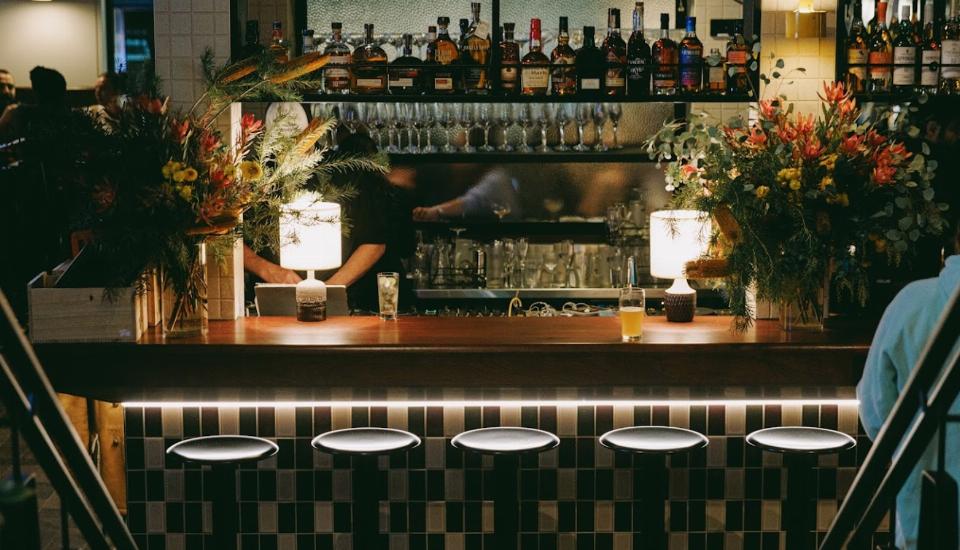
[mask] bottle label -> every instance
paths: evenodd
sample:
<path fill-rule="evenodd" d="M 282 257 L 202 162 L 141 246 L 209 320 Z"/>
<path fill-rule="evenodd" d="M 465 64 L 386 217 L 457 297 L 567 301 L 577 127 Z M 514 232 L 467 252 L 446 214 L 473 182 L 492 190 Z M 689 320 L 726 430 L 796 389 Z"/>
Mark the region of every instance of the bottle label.
<path fill-rule="evenodd" d="M 607 88 L 617 88 L 624 87 L 626 83 L 621 70 L 615 71 L 608 71 L 605 82 Z"/>
<path fill-rule="evenodd" d="M 638 81 L 643 80 L 647 77 L 648 69 L 644 59 L 640 58 L 635 58 L 630 60 L 630 64 L 628 70 L 628 79 L 632 81 Z"/>
<path fill-rule="evenodd" d="M 441 64 L 446 65 L 453 63 L 458 61 L 459 57 L 456 52 L 453 48 L 437 48 L 436 55 L 436 61 Z"/>
<path fill-rule="evenodd" d="M 679 63 L 682 65 L 698 65 L 701 61 L 701 52 L 691 49 L 681 49 L 679 56 Z"/>
<path fill-rule="evenodd" d="M 915 84 L 916 78 L 916 72 L 914 64 L 916 60 L 916 47 L 895 47 L 893 55 L 894 64 L 896 65 L 893 71 L 893 84 L 899 86 L 907 86 Z"/>
<path fill-rule="evenodd" d="M 554 93 L 573 92 L 576 88 L 576 82 L 575 69 L 571 67 L 569 68 L 561 68 L 553 69 L 551 79 Z M 557 63 L 563 63 L 562 59 L 554 62 Z"/>
<path fill-rule="evenodd" d="M 943 40 L 941 44 L 942 60 L 942 65 L 957 65 L 950 67 L 944 66 L 942 70 L 942 75 L 944 79 L 948 78 L 955 79 L 960 78 L 960 40 Z"/>
<path fill-rule="evenodd" d="M 383 78 L 356 78 L 356 84 L 358 88 L 362 88 L 375 89 L 383 88 Z"/>
<path fill-rule="evenodd" d="M 328 64 L 323 73 L 326 81 L 326 86 L 331 89 L 346 89 L 349 85 L 349 80 L 350 76 L 348 68 L 350 61 L 349 53 L 344 55 L 332 55 Z"/>
<path fill-rule="evenodd" d="M 922 70 L 921 73 L 921 85 L 925 87 L 934 87 L 938 85 L 939 77 L 939 68 L 931 68 L 930 64 L 935 63 L 940 64 L 940 50 L 924 50 L 921 55 Z"/>
<path fill-rule="evenodd" d="M 453 90 L 453 81 L 452 77 L 446 76 L 439 76 L 434 78 L 434 90 Z"/>
<path fill-rule="evenodd" d="M 708 80 L 712 88 L 717 87 L 723 87 L 725 78 L 725 69 L 721 66 L 711 66 L 708 71 Z"/>
<path fill-rule="evenodd" d="M 521 78 L 523 88 L 547 88 L 549 84 L 549 69 L 545 67 L 534 67 L 529 68 L 525 67 L 522 71 Z"/>
<path fill-rule="evenodd" d="M 863 65 L 858 67 L 850 67 L 848 71 L 848 80 L 856 82 L 864 82 L 867 78 L 867 69 Z"/>
<path fill-rule="evenodd" d="M 742 65 L 746 65 L 748 57 L 748 52 L 744 50 L 727 50 L 727 60 L 729 64 Z"/>
<path fill-rule="evenodd" d="M 600 78 L 582 78 L 580 82 L 580 90 L 600 90 Z"/>
<path fill-rule="evenodd" d="M 677 75 L 675 70 L 671 67 L 660 67 L 654 74 L 654 89 L 674 89 L 677 85 Z"/>
<path fill-rule="evenodd" d="M 392 78 L 389 82 L 389 87 L 394 88 L 402 88 L 413 87 L 414 83 L 414 79 L 405 77 L 400 77 L 396 78 Z"/>
<path fill-rule="evenodd" d="M 894 64 L 899 65 L 913 65 L 916 60 L 916 47 L 895 47 L 893 56 Z"/>
<path fill-rule="evenodd" d="M 503 67 L 501 70 L 501 85 L 504 90 L 512 90 L 516 88 L 517 75 L 518 69 L 515 67 Z"/>
<path fill-rule="evenodd" d="M 682 87 L 686 89 L 699 89 L 702 82 L 702 73 L 699 67 L 691 67 L 681 67 L 680 74 L 680 82 Z"/>
<path fill-rule="evenodd" d="M 849 49 L 847 59 L 849 64 L 858 65 L 862 65 L 867 64 L 868 58 L 867 51 L 864 49 Z"/>
<path fill-rule="evenodd" d="M 868 58 L 871 75 L 878 74 L 887 74 L 888 76 L 892 69 L 891 67 L 893 59 L 892 56 L 892 52 L 870 52 Z M 875 75 L 874 78 L 878 78 Z"/>

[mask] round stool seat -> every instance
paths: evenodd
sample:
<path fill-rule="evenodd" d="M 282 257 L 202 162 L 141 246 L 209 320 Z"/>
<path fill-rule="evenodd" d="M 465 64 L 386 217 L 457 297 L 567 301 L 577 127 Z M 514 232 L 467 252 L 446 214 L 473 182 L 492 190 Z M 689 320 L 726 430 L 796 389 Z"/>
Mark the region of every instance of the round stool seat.
<path fill-rule="evenodd" d="M 505 455 L 544 451 L 557 447 L 561 441 L 556 435 L 542 430 L 520 427 L 491 427 L 472 430 L 459 434 L 452 439 L 451 444 L 456 448 L 483 454 Z"/>
<path fill-rule="evenodd" d="M 819 454 L 843 451 L 855 447 L 856 443 L 855 439 L 846 434 L 831 429 L 797 426 L 799 427 L 776 427 L 758 430 L 748 435 L 745 440 L 752 445 L 768 451 L 783 453 L 794 453 Z"/>
<path fill-rule="evenodd" d="M 689 451 L 706 447 L 709 443 L 708 438 L 700 433 L 687 429 L 665 426 L 636 426 L 616 429 L 603 434 L 599 440 L 600 444 L 616 451 L 638 453 L 647 453 L 668 454 Z"/>
<path fill-rule="evenodd" d="M 333 454 L 356 455 L 379 455 L 408 450 L 421 445 L 421 438 L 407 431 L 387 428 L 366 427 L 364 428 L 351 428 L 332 431 L 320 435 L 314 438 L 311 444 L 317 450 Z"/>
<path fill-rule="evenodd" d="M 261 460 L 275 455 L 278 451 L 278 446 L 271 441 L 258 437 L 235 435 L 217 435 L 200 437 L 184 440 L 173 445 L 167 449 L 167 454 L 173 455 L 187 461 L 213 465 Z"/>

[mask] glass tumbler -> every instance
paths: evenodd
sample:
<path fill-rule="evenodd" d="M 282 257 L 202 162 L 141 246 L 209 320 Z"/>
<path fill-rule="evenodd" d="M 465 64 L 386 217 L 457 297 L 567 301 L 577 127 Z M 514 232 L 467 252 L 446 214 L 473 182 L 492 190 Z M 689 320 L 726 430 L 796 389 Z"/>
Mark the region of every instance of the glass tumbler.
<path fill-rule="evenodd" d="M 399 278 L 399 273 L 395 272 L 382 272 L 377 274 L 377 283 L 379 303 L 379 317 L 383 320 L 397 320 L 398 312 Z"/>
<path fill-rule="evenodd" d="M 645 318 L 645 290 L 630 286 L 620 289 L 619 304 L 619 315 L 621 323 L 621 334 L 623 342 L 637 342 L 641 341 L 643 332 L 643 326 Z"/>

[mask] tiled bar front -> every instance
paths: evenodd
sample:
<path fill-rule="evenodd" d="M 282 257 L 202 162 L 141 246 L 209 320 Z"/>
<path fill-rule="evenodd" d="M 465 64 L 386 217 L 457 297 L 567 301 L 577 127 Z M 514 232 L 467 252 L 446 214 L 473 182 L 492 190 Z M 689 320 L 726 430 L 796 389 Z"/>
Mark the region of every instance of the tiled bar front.
<path fill-rule="evenodd" d="M 706 434 L 711 442 L 705 450 L 669 457 L 669 501 L 666 506 L 670 549 L 783 549 L 780 507 L 786 484 L 781 458 L 745 444 L 745 435 L 764 426 L 803 425 L 836 429 L 854 436 L 859 444 L 854 450 L 821 457 L 816 472 L 816 512 L 818 533 L 825 532 L 870 443 L 860 430 L 852 388 L 771 392 L 777 397 L 689 398 L 682 390 L 665 399 L 617 398 L 606 400 L 486 400 L 482 403 L 456 400 L 336 403 L 261 403 L 129 404 L 125 411 L 129 523 L 143 549 L 202 549 L 210 528 L 210 480 L 203 469 L 164 456 L 165 447 L 186 437 L 220 434 L 258 435 L 278 442 L 279 455 L 257 465 L 242 466 L 238 477 L 242 549 L 350 549 L 350 459 L 316 453 L 310 446 L 311 437 L 329 430 L 360 426 L 381 426 L 408 430 L 422 437 L 424 444 L 408 453 L 380 459 L 380 531 L 391 549 L 493 549 L 492 461 L 452 449 L 449 440 L 460 431 L 489 426 L 528 426 L 556 433 L 562 440 L 558 449 L 524 458 L 520 466 L 522 549 L 620 549 L 643 548 L 633 493 L 646 480 L 634 476 L 630 457 L 616 454 L 596 443 L 599 435 L 616 427 L 657 424 L 684 427 Z M 722 395 L 754 395 L 726 388 Z"/>

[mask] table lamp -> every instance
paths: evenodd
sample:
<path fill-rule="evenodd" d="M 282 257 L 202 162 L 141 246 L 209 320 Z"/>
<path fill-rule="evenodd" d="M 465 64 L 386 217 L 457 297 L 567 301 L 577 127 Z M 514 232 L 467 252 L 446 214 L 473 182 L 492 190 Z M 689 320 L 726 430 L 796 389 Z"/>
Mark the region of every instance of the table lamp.
<path fill-rule="evenodd" d="M 689 322 L 693 320 L 696 304 L 696 292 L 688 285 L 685 274 L 685 264 L 706 254 L 712 230 L 709 215 L 705 212 L 693 210 L 665 210 L 652 213 L 650 219 L 650 267 L 651 275 L 658 278 L 673 279 L 673 284 L 664 294 L 664 307 L 667 319 L 671 322 Z"/>
<path fill-rule="evenodd" d="M 324 283 L 314 278 L 314 271 L 335 268 L 341 266 L 341 210 L 338 204 L 321 201 L 318 194 L 308 193 L 281 208 L 280 221 L 280 263 L 283 268 L 307 272 L 307 277 L 296 285 L 297 320 L 302 321 L 321 321 L 326 319 L 326 288 Z"/>

